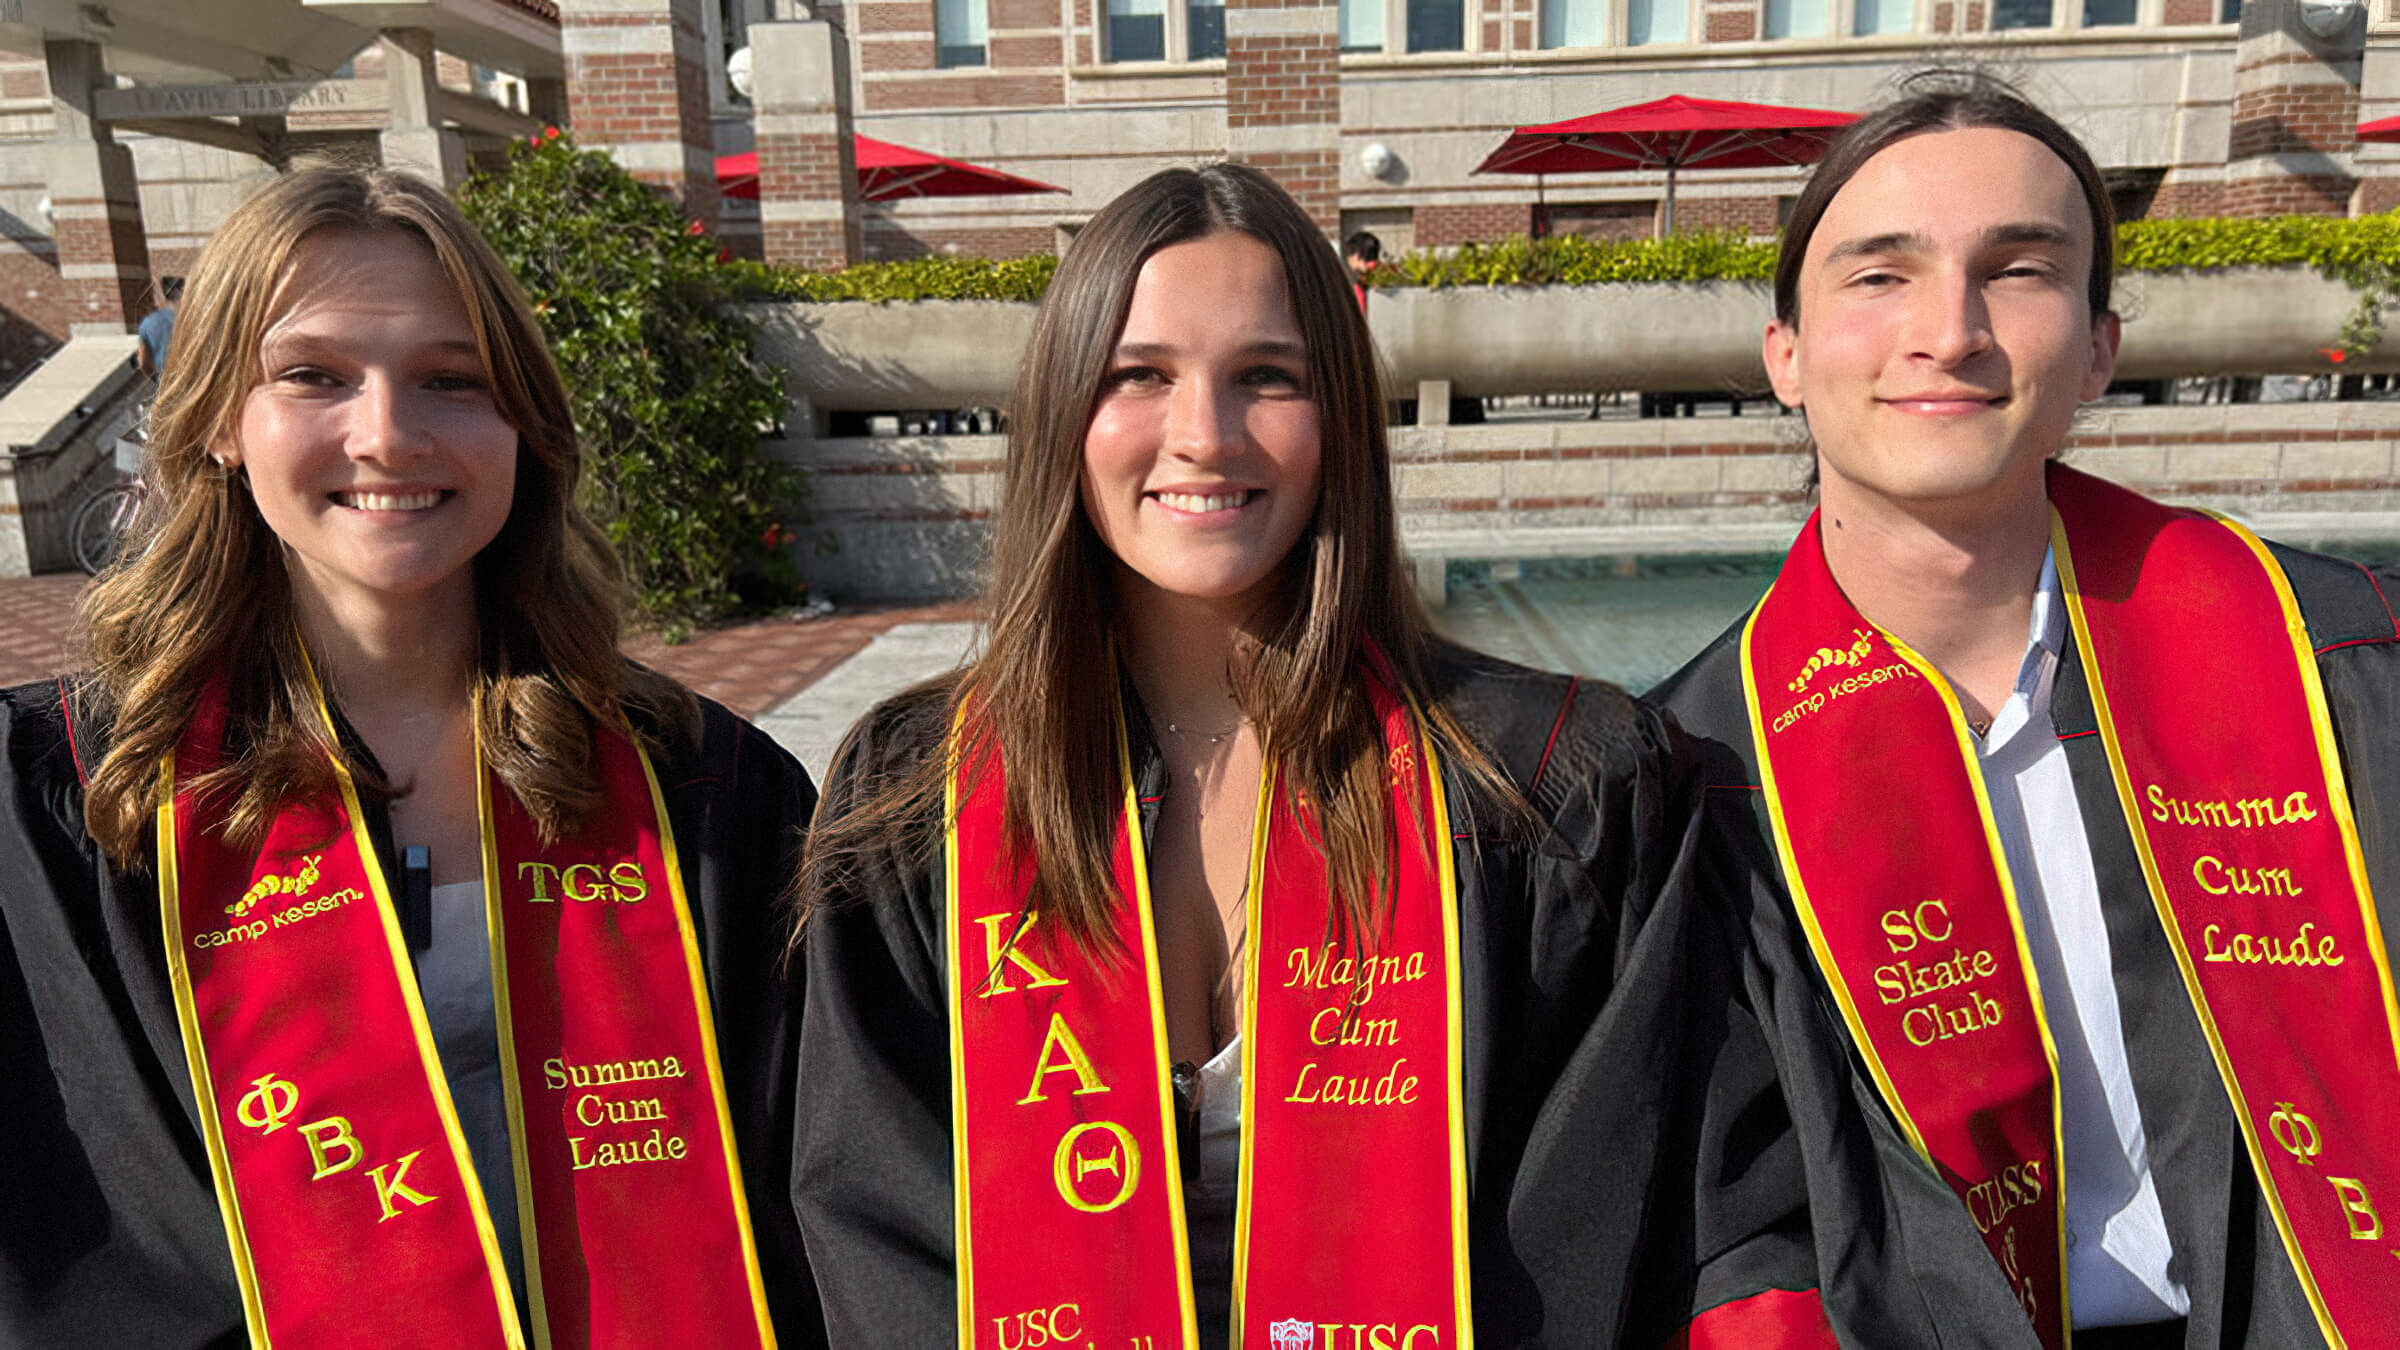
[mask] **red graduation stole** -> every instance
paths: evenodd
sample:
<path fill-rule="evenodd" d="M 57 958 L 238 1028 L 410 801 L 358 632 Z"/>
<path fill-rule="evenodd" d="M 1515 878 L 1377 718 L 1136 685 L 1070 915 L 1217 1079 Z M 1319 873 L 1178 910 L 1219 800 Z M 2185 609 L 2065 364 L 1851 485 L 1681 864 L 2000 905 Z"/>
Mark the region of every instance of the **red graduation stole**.
<path fill-rule="evenodd" d="M 222 690 L 212 690 L 162 772 L 171 792 L 158 817 L 159 892 L 176 1002 L 251 1339 L 255 1346 L 524 1346 L 519 1316 L 354 786 L 337 760 L 338 794 L 286 801 L 255 854 L 226 845 L 221 802 L 172 785 L 218 762 L 225 717 Z M 607 803 L 581 834 L 546 847 L 508 790 L 485 770 L 478 785 L 495 994 L 533 1341 L 536 1346 L 773 1346 L 754 1257 L 705 990 L 666 812 L 647 758 L 624 734 L 599 730 L 594 749 Z"/>
<path fill-rule="evenodd" d="M 2400 1346 L 2387 1299 L 2400 1270 L 2400 1240 L 2379 1209 L 2400 1187 L 2400 1014 L 2312 651 L 2287 581 L 2258 540 L 2228 520 L 2164 507 L 2075 471 L 2052 468 L 2053 552 L 2129 828 L 2290 1257 L 2331 1345 Z M 1930 665 L 1856 614 L 1833 584 L 1813 519 L 1744 632 L 1744 682 L 1772 822 L 1786 877 L 1819 965 L 1886 1100 L 1909 1137 L 1965 1201 L 2048 1346 L 2068 1335 L 2057 1167 L 2055 1061 L 1973 750 L 1946 684 Z M 2110 701 L 2141 710 L 2137 725 L 2116 722 Z"/>
<path fill-rule="evenodd" d="M 1304 805 L 1262 773 L 1247 913 L 1241 1170 L 1233 1293 L 1234 1343 L 1280 1350 L 1471 1347 L 1455 883 L 1445 800 L 1420 723 L 1371 657 L 1363 674 L 1386 744 L 1395 839 L 1391 903 L 1363 944 L 1334 942 L 1335 905 Z M 1004 770 L 995 747 L 966 764 L 966 707 L 952 733 L 946 862 L 960 1347 L 1013 1350 L 1051 1340 L 1146 1350 L 1197 1345 L 1147 867 L 1123 733 L 1117 738 L 1123 804 L 1112 847 L 1120 956 L 1105 959 L 1058 940 L 1025 908 L 1029 870 L 1003 839 Z"/>
<path fill-rule="evenodd" d="M 1817 517 L 1813 517 L 1743 631 L 1744 688 L 1770 818 L 1785 878 L 1814 955 L 1878 1086 L 1905 1134 L 1960 1197 L 2048 1350 L 2068 1345 L 2055 1058 L 2004 858 L 1965 723 L 1947 686 L 1932 666 L 1856 613 L 1825 566 Z"/>
<path fill-rule="evenodd" d="M 2242 1129 L 2253 1169 L 2329 1345 L 2400 1347 L 2400 1045 L 2400 1006 L 2359 843 L 2348 790 L 2307 628 L 2280 567 L 2251 532 L 2219 516 L 2171 509 L 2076 471 L 2056 468 L 2050 480 L 2055 555 L 2119 797 L 2150 889 Z"/>

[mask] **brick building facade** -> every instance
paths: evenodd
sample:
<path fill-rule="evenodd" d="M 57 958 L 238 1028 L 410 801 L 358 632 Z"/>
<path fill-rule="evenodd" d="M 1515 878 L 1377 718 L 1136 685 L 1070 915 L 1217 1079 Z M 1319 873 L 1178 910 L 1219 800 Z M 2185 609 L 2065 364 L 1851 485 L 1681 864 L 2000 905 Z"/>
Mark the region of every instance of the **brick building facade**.
<path fill-rule="evenodd" d="M 1157 166 L 1231 154 L 1272 168 L 1336 227 L 1377 229 L 1389 247 L 1442 246 L 1542 228 L 1619 237 L 1652 230 L 1663 186 L 1659 175 L 1475 176 L 1472 168 L 1512 128 L 1675 94 L 1852 109 L 1879 102 L 1907 70 L 1938 62 L 1977 61 L 2009 74 L 2082 133 L 2107 171 L 2119 209 L 2132 215 L 2353 213 L 2400 206 L 2400 148 L 2357 144 L 2356 122 L 2400 111 L 2400 0 L 2370 0 L 2363 58 L 2331 67 L 2303 52 L 2283 61 L 2243 43 L 2238 0 L 1346 0 L 1311 26 L 1317 0 L 1212 6 L 1185 0 L 849 0 L 853 114 L 858 131 L 1066 186 L 1067 196 L 904 202 L 867 209 L 863 249 L 870 258 L 948 252 L 1002 256 L 1052 250 L 1109 197 Z M 1678 226 L 1772 233 L 1803 177 L 1798 171 L 1685 172 L 1677 185 Z M 720 118 L 720 147 L 741 139 L 738 108 Z M 721 0 L 727 14 L 766 9 L 771 0 Z M 1330 109 L 1335 153 L 1325 155 L 1321 133 Z M 751 229 L 734 207 L 727 229 Z"/>
<path fill-rule="evenodd" d="M 567 79 L 527 79 L 509 96 L 537 117 L 561 119 L 716 225 L 739 249 L 820 264 L 941 252 L 1006 257 L 1055 251 L 1104 202 L 1156 167 L 1232 155 L 1269 168 L 1329 230 L 1375 229 L 1391 252 L 1545 231 L 1636 238 L 1657 227 L 1659 175 L 1479 176 L 1471 171 L 1512 128 L 1675 94 L 1839 108 L 1871 106 L 1908 70 L 1935 61 L 1981 60 L 2011 74 L 2087 138 L 2125 215 L 2379 212 L 2400 205 L 2400 148 L 2357 143 L 2357 122 L 2400 112 L 2400 0 L 2376 0 L 2344 53 L 2276 30 L 2232 0 L 827 0 L 473 0 L 544 24 Z M 130 130 L 80 129 L 52 89 L 62 50 L 34 41 L 0 57 L 0 383 L 83 325 L 130 321 L 155 300 L 154 278 L 184 272 L 198 243 L 279 155 L 323 144 L 393 142 L 382 111 L 296 110 L 251 150 Z M 835 196 L 852 177 L 851 130 L 1063 186 L 1062 194 L 858 204 Z M 1803 178 L 1798 170 L 1684 172 L 1677 186 L 1678 226 L 1772 233 Z M 715 199 L 714 156 L 757 150 L 765 202 Z M 442 90 L 489 95 L 494 71 L 445 49 L 430 64 Z M 419 49 L 369 41 L 339 67 L 312 72 L 357 82 Z M 756 104 L 729 79 L 729 56 L 747 47 L 763 63 Z M 115 188 L 96 166 L 116 154 L 130 161 L 132 186 Z M 484 134 L 464 151 L 490 156 L 498 142 Z"/>

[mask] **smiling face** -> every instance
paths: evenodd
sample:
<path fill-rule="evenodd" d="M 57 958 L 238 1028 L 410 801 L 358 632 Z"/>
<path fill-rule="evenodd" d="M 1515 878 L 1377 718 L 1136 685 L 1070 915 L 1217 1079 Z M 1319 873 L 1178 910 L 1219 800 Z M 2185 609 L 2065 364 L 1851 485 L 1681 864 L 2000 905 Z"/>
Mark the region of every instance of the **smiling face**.
<path fill-rule="evenodd" d="M 403 598 L 472 604 L 472 561 L 506 523 L 513 501 L 519 434 L 500 414 L 466 308 L 428 244 L 399 230 L 333 230 L 310 235 L 297 247 L 260 343 L 259 378 L 241 403 L 235 440 L 217 453 L 243 468 L 262 517 L 286 548 L 295 587 L 337 607 Z"/>
<path fill-rule="evenodd" d="M 2016 130 L 1976 127 L 1911 135 L 1876 154 L 1834 195 L 1809 241 L 1799 277 L 1797 323 L 1769 325 L 1763 354 L 1779 399 L 1805 409 L 1828 504 L 1862 495 L 1917 509 L 1993 502 L 2040 489 L 2044 461 L 2064 443 L 2077 407 L 2103 393 L 2113 370 L 2118 331 L 2114 315 L 2093 316 L 2086 290 L 2095 248 L 2090 215 L 2073 172 L 2049 148 Z"/>
<path fill-rule="evenodd" d="M 1162 248 L 1143 264 L 1085 436 L 1081 494 L 1086 515 L 1119 564 L 1119 578 L 1135 591 L 1222 604 L 1233 618 L 1245 616 L 1264 598 L 1315 512 L 1320 476 L 1320 418 L 1303 340 L 1279 257 L 1269 245 L 1245 233 L 1224 232 Z"/>

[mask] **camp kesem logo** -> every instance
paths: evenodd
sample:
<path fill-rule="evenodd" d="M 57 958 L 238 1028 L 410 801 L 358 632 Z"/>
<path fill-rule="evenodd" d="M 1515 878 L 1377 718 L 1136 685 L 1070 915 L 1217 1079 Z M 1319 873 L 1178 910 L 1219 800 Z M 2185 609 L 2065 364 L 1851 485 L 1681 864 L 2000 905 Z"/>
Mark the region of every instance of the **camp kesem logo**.
<path fill-rule="evenodd" d="M 1804 692 L 1812 679 L 1819 673 L 1830 667 L 1859 666 L 1872 651 L 1875 639 L 1873 631 L 1853 628 L 1855 641 L 1845 649 L 1821 647 L 1811 656 L 1799 675 L 1788 683 L 1794 693 Z"/>

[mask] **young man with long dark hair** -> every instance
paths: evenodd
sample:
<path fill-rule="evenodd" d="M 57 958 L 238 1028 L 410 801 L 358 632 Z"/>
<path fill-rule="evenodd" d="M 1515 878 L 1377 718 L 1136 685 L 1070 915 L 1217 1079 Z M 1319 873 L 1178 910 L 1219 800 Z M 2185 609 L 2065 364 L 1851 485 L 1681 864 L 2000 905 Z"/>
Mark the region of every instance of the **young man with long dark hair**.
<path fill-rule="evenodd" d="M 2108 387 L 2116 350 L 2109 198 L 2090 156 L 2062 125 L 1996 81 L 1940 74 L 1846 132 L 1801 194 L 1781 250 L 1764 356 L 1779 397 L 1808 418 L 1822 499 L 1767 597 L 1656 696 L 1722 751 L 1715 792 L 1783 884 L 1755 904 L 1753 977 L 1807 1149 L 1817 1245 L 1837 1326 L 1846 1284 L 1910 1274 L 1922 1282 L 1943 1343 L 2057 1347 L 2393 1344 L 2400 1259 L 2400 1027 L 2382 933 L 2400 921 L 2399 753 L 2400 647 L 2389 573 L 2262 543 L 2230 521 L 2153 502 L 2056 462 L 2079 406 Z"/>

